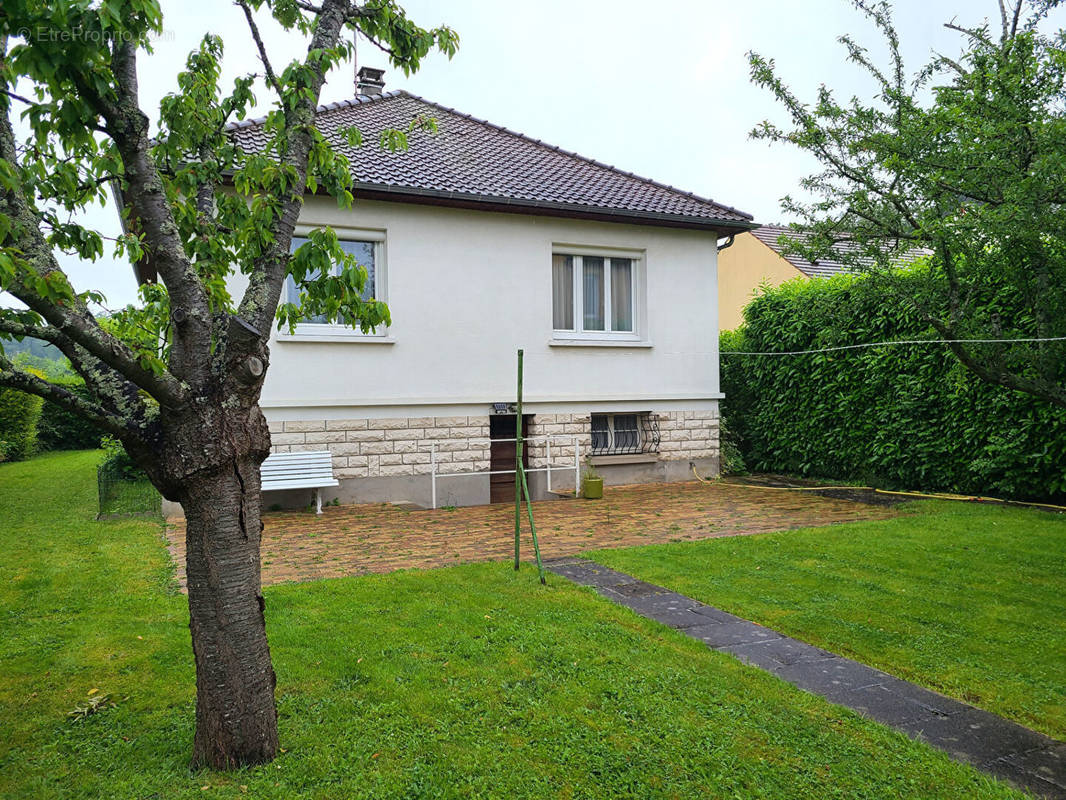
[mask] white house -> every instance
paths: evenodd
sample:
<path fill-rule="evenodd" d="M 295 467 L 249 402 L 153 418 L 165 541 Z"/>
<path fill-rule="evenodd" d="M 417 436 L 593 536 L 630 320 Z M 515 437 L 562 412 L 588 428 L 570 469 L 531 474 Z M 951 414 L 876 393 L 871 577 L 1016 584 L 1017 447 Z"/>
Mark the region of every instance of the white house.
<path fill-rule="evenodd" d="M 486 475 L 514 467 L 516 350 L 525 351 L 525 419 L 530 469 L 545 469 L 551 448 L 552 490 L 574 489 L 575 445 L 611 484 L 691 479 L 691 466 L 715 475 L 718 467 L 717 240 L 752 228 L 751 215 L 591 160 L 400 91 L 381 93 L 380 71 L 363 69 L 359 97 L 321 108 L 317 126 L 350 159 L 356 183 L 354 207 L 341 210 L 330 197 L 308 197 L 296 233 L 330 225 L 370 272 L 372 294 L 391 308 L 392 326 L 366 335 L 319 319 L 300 324 L 294 334 L 275 331 L 262 406 L 271 426 L 274 451 L 331 450 L 341 502 L 402 501 L 429 506 L 434 481 L 438 505 L 475 504 L 514 498 L 513 474 Z M 412 133 L 408 151 L 393 153 L 372 144 L 381 128 L 405 128 L 418 116 L 435 118 L 438 131 Z M 236 125 L 232 135 L 248 150 L 262 143 L 260 121 Z M 337 131 L 354 124 L 368 143 L 353 149 Z M 547 473 L 534 472 L 530 492 L 546 497 Z"/>

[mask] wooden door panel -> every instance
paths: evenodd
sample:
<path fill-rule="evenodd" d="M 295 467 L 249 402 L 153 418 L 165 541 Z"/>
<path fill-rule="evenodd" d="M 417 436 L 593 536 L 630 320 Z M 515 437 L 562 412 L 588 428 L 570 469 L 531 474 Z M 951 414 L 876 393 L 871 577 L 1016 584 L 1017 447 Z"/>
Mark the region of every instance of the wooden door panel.
<path fill-rule="evenodd" d="M 494 472 L 508 470 L 512 472 L 490 475 L 490 502 L 494 503 L 513 502 L 515 494 L 515 476 L 513 472 L 516 460 L 516 444 L 514 440 L 516 433 L 516 420 L 514 416 L 501 415 L 490 417 L 490 470 Z M 523 427 L 523 436 L 527 435 L 528 431 L 529 416 L 524 414 Z M 528 467 L 528 450 L 523 451 L 523 464 Z"/>

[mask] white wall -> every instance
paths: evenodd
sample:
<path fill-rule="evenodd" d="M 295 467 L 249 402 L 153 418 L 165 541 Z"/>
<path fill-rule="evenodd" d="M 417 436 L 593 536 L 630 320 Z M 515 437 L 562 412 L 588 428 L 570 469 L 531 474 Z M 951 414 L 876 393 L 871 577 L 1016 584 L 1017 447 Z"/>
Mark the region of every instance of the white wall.
<path fill-rule="evenodd" d="M 525 394 L 532 413 L 625 409 L 657 410 L 711 408 L 718 395 L 716 238 L 713 233 L 643 226 L 601 223 L 358 200 L 352 209 L 339 209 L 331 199 L 310 198 L 300 223 L 386 231 L 387 299 L 392 314 L 391 343 L 285 341 L 274 334 L 271 343 L 271 364 L 261 401 L 269 419 L 395 416 L 409 405 L 413 414 L 437 413 L 484 414 L 488 403 L 514 401 L 516 349 L 525 349 Z M 552 347 L 551 258 L 553 243 L 641 250 L 645 253 L 647 312 L 644 327 L 651 347 Z"/>

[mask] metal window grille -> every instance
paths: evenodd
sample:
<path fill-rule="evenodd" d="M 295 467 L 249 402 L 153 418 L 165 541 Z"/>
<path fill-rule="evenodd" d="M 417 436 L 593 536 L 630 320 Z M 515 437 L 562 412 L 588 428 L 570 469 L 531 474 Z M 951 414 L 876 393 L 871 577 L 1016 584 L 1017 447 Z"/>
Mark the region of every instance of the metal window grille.
<path fill-rule="evenodd" d="M 624 414 L 591 414 L 591 455 L 609 455 L 636 454 L 657 452 L 661 439 L 657 416 L 649 412 Z"/>

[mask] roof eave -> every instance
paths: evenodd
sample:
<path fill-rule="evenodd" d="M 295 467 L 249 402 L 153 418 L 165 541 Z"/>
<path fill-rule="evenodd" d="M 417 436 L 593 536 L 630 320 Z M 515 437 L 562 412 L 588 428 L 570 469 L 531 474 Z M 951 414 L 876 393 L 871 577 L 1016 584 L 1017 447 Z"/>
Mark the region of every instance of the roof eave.
<path fill-rule="evenodd" d="M 111 191 L 118 213 L 122 233 L 125 237 L 131 233 L 131 227 L 125 213 L 125 204 L 120 181 L 116 179 L 112 179 L 107 182 Z M 135 279 L 139 286 L 157 280 L 157 275 L 148 265 L 146 259 L 142 256 L 141 260 L 131 263 Z"/>
<path fill-rule="evenodd" d="M 355 188 L 356 198 L 392 202 L 401 202 L 504 213 L 527 214 L 598 221 L 713 231 L 721 235 L 731 235 L 758 227 L 758 223 L 748 220 L 734 220 L 657 212 L 592 206 L 549 201 L 537 201 L 501 196 L 481 195 L 424 188 L 357 182 Z"/>

